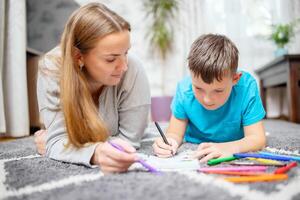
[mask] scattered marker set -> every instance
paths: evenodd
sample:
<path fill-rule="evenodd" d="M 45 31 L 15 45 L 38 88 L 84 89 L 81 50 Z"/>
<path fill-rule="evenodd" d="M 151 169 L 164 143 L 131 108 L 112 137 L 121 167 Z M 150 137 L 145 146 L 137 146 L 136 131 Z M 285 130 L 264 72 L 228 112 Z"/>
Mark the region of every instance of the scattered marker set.
<path fill-rule="evenodd" d="M 270 181 L 276 181 L 287 180 L 288 178 L 287 172 L 294 167 L 296 167 L 298 162 L 300 161 L 300 157 L 296 156 L 292 156 L 282 155 L 277 154 L 268 152 L 260 152 L 258 153 L 237 153 L 230 157 L 222 158 L 212 159 L 207 162 L 208 165 L 211 166 L 217 165 L 221 163 L 227 162 L 228 165 L 220 167 L 203 167 L 198 170 L 198 172 L 205 173 L 223 175 L 227 176 L 222 178 L 227 181 L 237 183 L 261 182 Z M 269 171 L 270 167 L 277 167 L 273 172 L 266 172 Z"/>

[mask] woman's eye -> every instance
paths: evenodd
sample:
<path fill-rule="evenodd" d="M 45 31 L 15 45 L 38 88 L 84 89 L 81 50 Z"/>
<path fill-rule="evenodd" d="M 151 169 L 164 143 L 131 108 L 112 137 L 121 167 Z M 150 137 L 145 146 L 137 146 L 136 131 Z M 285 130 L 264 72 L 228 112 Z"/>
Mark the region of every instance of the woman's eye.
<path fill-rule="evenodd" d="M 106 59 L 107 62 L 110 63 L 114 62 L 116 59 L 115 58 L 113 59 Z"/>
<path fill-rule="evenodd" d="M 216 90 L 217 93 L 222 93 L 224 91 L 222 90 Z"/>

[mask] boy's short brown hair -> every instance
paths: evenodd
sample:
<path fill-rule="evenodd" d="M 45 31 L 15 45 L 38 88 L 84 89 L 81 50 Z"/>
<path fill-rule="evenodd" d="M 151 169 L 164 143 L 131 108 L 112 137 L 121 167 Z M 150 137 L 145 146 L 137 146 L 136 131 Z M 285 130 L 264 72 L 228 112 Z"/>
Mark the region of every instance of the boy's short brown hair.
<path fill-rule="evenodd" d="M 210 34 L 206 34 L 201 36 L 195 41 L 193 43 L 191 47 L 188 58 L 188 63 L 190 71 L 197 77 L 201 76 L 204 82 L 210 84 L 216 79 L 220 82 L 225 75 L 232 75 L 236 73 L 238 64 L 238 50 L 234 43 L 230 39 L 223 35 Z"/>

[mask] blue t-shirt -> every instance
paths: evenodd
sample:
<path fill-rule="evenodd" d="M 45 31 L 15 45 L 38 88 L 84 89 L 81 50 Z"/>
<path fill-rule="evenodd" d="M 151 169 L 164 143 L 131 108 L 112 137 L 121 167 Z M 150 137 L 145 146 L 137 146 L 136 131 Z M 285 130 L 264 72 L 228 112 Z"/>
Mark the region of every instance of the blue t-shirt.
<path fill-rule="evenodd" d="M 192 84 L 191 77 L 187 77 L 178 83 L 176 93 L 171 104 L 172 114 L 179 119 L 187 119 L 188 123 L 185 134 L 185 141 L 193 143 L 212 142 L 225 142 L 238 140 L 244 137 L 243 127 L 253 124 L 263 119 L 265 115 L 265 111 L 262 104 L 255 79 L 247 72 L 242 72 L 242 76 L 236 85 L 233 86 L 230 96 L 224 105 L 215 110 L 207 110 L 201 105 L 195 97 L 192 88 Z"/>

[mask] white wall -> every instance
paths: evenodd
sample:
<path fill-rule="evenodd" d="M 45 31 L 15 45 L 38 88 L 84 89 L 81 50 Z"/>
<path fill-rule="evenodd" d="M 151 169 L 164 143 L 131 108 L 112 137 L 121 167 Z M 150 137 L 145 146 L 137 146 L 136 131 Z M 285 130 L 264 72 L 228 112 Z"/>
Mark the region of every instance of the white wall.
<path fill-rule="evenodd" d="M 217 33 L 227 35 L 237 46 L 240 52 L 239 68 L 248 71 L 254 75 L 254 70 L 265 64 L 274 58 L 273 53 L 276 47 L 271 41 L 265 38 L 269 31 L 270 23 L 288 22 L 300 16 L 300 0 L 250 0 L 246 1 L 240 0 L 180 0 L 179 12 L 175 30 L 175 38 L 174 49 L 172 53 L 164 63 L 155 55 L 149 51 L 149 45 L 145 37 L 146 32 L 149 21 L 145 19 L 145 12 L 143 9 L 143 1 L 137 0 L 116 0 L 112 1 L 108 0 L 99 0 L 103 3 L 129 21 L 132 26 L 132 51 L 136 53 L 143 61 L 151 84 L 151 91 L 153 96 L 162 95 L 173 95 L 175 91 L 177 81 L 187 74 L 187 63 L 186 59 L 191 43 L 200 35 L 204 33 Z M 298 33 L 289 47 L 289 53 L 300 53 L 300 33 Z M 275 91 L 275 95 L 268 99 L 268 103 L 272 106 L 273 115 L 279 114 L 276 110 L 276 95 L 281 94 Z M 81 4 L 92 1 L 90 0 L 75 0 Z"/>

